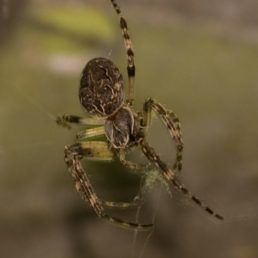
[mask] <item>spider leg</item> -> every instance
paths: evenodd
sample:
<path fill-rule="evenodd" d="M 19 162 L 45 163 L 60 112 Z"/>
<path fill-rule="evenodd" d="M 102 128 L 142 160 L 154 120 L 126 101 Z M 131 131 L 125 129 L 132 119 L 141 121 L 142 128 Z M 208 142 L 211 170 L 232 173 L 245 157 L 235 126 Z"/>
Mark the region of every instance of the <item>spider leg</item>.
<path fill-rule="evenodd" d="M 71 175 L 74 180 L 76 189 L 80 196 L 84 201 L 89 203 L 99 218 L 107 220 L 107 221 L 125 228 L 131 229 L 144 230 L 148 230 L 154 225 L 150 224 L 140 224 L 132 222 L 126 222 L 118 218 L 112 217 L 105 213 L 102 201 L 99 199 L 94 190 L 87 175 L 82 166 L 81 160 L 85 156 L 92 155 L 95 153 L 99 153 L 93 150 L 90 151 L 89 145 L 84 145 L 91 142 L 82 142 L 65 147 L 65 162 Z M 108 152 L 108 147 L 106 144 L 106 152 Z M 110 156 L 112 153 L 110 150 Z"/>
<path fill-rule="evenodd" d="M 83 130 L 76 134 L 76 136 L 77 140 L 81 141 L 82 140 L 94 137 L 103 135 L 105 134 L 105 130 L 104 126 L 99 126 L 97 127 Z"/>
<path fill-rule="evenodd" d="M 128 30 L 128 26 L 126 21 L 121 14 L 121 10 L 120 8 L 115 0 L 111 0 L 111 2 L 120 20 L 120 25 L 122 32 L 123 37 L 127 56 L 127 71 L 129 83 L 128 90 L 128 94 L 127 101 L 129 105 L 132 105 L 132 103 L 134 99 L 134 85 L 135 73 L 134 54 L 132 43 Z"/>
<path fill-rule="evenodd" d="M 89 160 L 93 160 L 109 161 L 113 160 L 113 152 L 110 151 L 106 142 L 100 141 L 90 141 L 86 142 L 82 142 L 80 143 L 82 148 L 86 154 L 85 158 Z M 128 202 L 118 202 L 102 200 L 101 201 L 103 205 L 109 208 L 113 208 L 124 209 L 138 206 L 141 201 L 139 196 L 137 194 L 133 199 L 132 201 Z"/>
<path fill-rule="evenodd" d="M 131 161 L 127 160 L 125 154 L 126 156 L 124 149 L 121 149 L 117 152 L 116 153 L 119 160 L 123 165 L 129 169 L 134 171 L 137 170 L 144 171 L 142 170 L 147 170 L 149 168 L 150 164 L 151 163 L 145 164 L 138 164 Z"/>
<path fill-rule="evenodd" d="M 89 141 L 85 142 L 85 141 L 78 144 L 76 148 L 81 148 L 81 151 L 83 151 L 83 156 L 88 160 L 94 160 L 109 161 L 113 160 L 113 154 L 108 148 L 108 146 L 106 142 L 100 141 Z M 99 201 L 103 204 L 101 205 L 111 208 L 116 208 L 123 209 L 137 206 L 139 202 L 137 202 L 137 198 L 135 197 L 133 201 L 129 202 L 115 202 L 111 201 L 101 200 Z"/>
<path fill-rule="evenodd" d="M 102 125 L 104 124 L 104 120 L 100 118 L 96 117 L 82 117 L 74 115 L 69 115 L 63 114 L 65 115 L 59 116 L 57 117 L 56 122 L 57 124 L 66 128 L 69 129 L 71 128 L 70 124 L 85 125 Z"/>
<path fill-rule="evenodd" d="M 139 204 L 142 202 L 140 201 L 138 196 L 137 196 L 130 202 L 118 202 L 108 201 L 104 201 L 102 200 L 103 207 L 104 206 L 109 208 L 124 209 L 131 208 L 139 206 Z"/>
<path fill-rule="evenodd" d="M 104 160 L 109 161 L 113 159 L 113 153 L 111 153 L 107 146 L 107 142 L 97 141 L 91 141 L 93 140 L 85 142 L 85 141 L 81 142 L 81 145 L 84 150 L 87 154 L 87 159 Z M 130 202 L 118 202 L 102 200 L 103 207 L 104 206 L 109 208 L 113 208 L 124 209 L 138 206 L 140 202 L 138 196 L 137 196 Z M 77 140 L 81 141 L 83 140 L 87 140 L 87 139 L 105 134 L 105 130 L 103 126 L 99 127 L 84 130 L 78 133 L 77 134 Z"/>
<path fill-rule="evenodd" d="M 143 126 L 147 129 L 151 122 L 151 118 L 152 112 L 153 111 L 159 116 L 161 120 L 168 130 L 176 146 L 176 159 L 172 169 L 180 171 L 182 168 L 182 162 L 183 144 L 181 128 L 179 120 L 177 116 L 173 111 L 167 110 L 159 103 L 150 98 L 145 101 L 143 109 Z"/>
<path fill-rule="evenodd" d="M 175 173 L 164 163 L 156 153 L 154 149 L 143 139 L 140 143 L 142 147 L 142 150 L 146 157 L 160 170 L 161 170 L 164 177 L 170 184 L 171 182 L 173 186 L 180 191 L 194 202 L 208 213 L 216 218 L 220 220 L 224 219 L 220 214 L 216 213 L 209 207 L 205 204 L 197 197 L 190 192 L 176 177 Z"/>
<path fill-rule="evenodd" d="M 76 149 L 81 151 L 84 157 L 88 160 L 110 161 L 112 161 L 114 157 L 113 152 L 112 153 L 108 147 L 108 146 L 107 142 L 103 141 L 96 141 L 90 140 L 92 141 L 82 141 L 76 144 L 72 145 L 73 147 L 74 145 Z"/>

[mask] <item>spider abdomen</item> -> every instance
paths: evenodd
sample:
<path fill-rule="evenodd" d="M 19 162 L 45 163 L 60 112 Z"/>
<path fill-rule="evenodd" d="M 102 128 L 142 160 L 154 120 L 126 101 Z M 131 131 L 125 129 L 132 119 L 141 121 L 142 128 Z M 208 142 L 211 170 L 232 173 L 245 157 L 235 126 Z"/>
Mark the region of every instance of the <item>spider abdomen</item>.
<path fill-rule="evenodd" d="M 80 83 L 79 97 L 82 105 L 86 110 L 89 114 L 93 115 L 104 116 L 110 116 L 117 110 L 121 107 L 124 101 L 124 83 L 123 78 L 118 68 L 114 64 L 111 60 L 104 58 L 94 58 L 87 63 L 83 71 L 82 76 Z"/>

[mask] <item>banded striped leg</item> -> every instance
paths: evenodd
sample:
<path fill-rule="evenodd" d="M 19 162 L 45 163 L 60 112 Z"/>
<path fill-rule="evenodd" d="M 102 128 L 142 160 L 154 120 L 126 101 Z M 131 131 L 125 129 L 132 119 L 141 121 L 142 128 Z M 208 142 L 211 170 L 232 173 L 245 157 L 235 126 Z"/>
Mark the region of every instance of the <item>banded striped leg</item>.
<path fill-rule="evenodd" d="M 144 116 L 143 119 L 143 125 L 147 128 L 150 124 L 151 120 L 152 110 L 159 116 L 161 120 L 168 130 L 176 146 L 176 159 L 172 169 L 180 171 L 182 168 L 182 162 L 183 144 L 181 128 L 179 120 L 175 113 L 171 111 L 167 110 L 159 103 L 150 98 L 145 101 L 143 109 Z"/>
<path fill-rule="evenodd" d="M 118 153 L 117 151 L 117 156 L 122 164 L 129 169 L 134 170 L 141 170 L 139 171 L 147 170 L 149 168 L 150 164 L 151 163 L 145 164 L 138 164 L 131 161 L 127 160 L 125 156 L 126 154 L 124 150 L 125 149 L 120 149 Z"/>
<path fill-rule="evenodd" d="M 90 160 L 94 160 L 109 161 L 113 160 L 113 154 L 108 148 L 108 146 L 106 142 L 100 141 L 85 141 L 78 144 L 76 145 L 81 147 L 78 147 L 82 149 L 83 151 L 83 155 L 86 159 Z M 130 202 L 116 202 L 112 201 L 100 200 L 103 206 L 110 208 L 126 209 L 127 208 L 135 207 L 140 204 L 139 203 L 137 196 Z M 89 129 L 84 131 L 82 132 L 86 134 L 89 131 L 93 129 Z M 95 135 L 90 135 L 93 136 L 97 136 Z M 89 135 L 88 138 L 90 137 Z"/>
<path fill-rule="evenodd" d="M 156 153 L 154 149 L 143 139 L 141 142 L 142 150 L 146 157 L 161 171 L 164 177 L 167 181 L 167 182 L 171 184 L 199 206 L 211 215 L 220 220 L 224 219 L 220 214 L 216 213 L 209 207 L 205 204 L 197 197 L 190 192 L 176 177 L 175 173 L 164 163 Z"/>
<path fill-rule="evenodd" d="M 104 124 L 104 120 L 100 118 L 96 117 L 82 117 L 74 115 L 67 115 L 63 114 L 65 115 L 59 116 L 57 117 L 56 122 L 57 124 L 66 128 L 69 129 L 71 128 L 70 124 L 85 125 L 102 125 Z"/>
<path fill-rule="evenodd" d="M 84 201 L 89 203 L 99 218 L 107 220 L 107 221 L 125 228 L 141 230 L 149 230 L 152 226 L 152 224 L 139 224 L 132 222 L 126 222 L 118 218 L 112 217 L 106 214 L 101 200 L 97 196 L 92 186 L 86 173 L 83 168 L 81 163 L 81 159 L 85 156 L 87 157 L 89 154 L 98 153 L 100 151 L 91 150 L 88 145 L 90 142 L 85 142 L 65 147 L 65 162 L 71 175 L 74 180 L 76 189 L 80 196 Z M 102 149 L 102 155 L 103 153 L 107 154 L 102 158 L 109 159 L 112 157 L 112 152 L 108 151 L 107 143 L 104 151 Z M 104 141 L 102 147 L 104 148 Z M 92 155 L 89 156 L 92 157 Z"/>
<path fill-rule="evenodd" d="M 109 161 L 113 159 L 113 155 L 107 147 L 107 145 L 105 142 L 97 141 L 83 141 L 85 142 L 81 142 L 81 146 L 83 149 L 87 154 L 87 158 L 90 159 L 104 160 Z M 89 129 L 84 130 L 78 133 L 77 134 L 77 140 L 80 141 L 89 139 L 97 136 L 104 135 L 105 131 L 104 126 L 99 126 L 101 127 L 97 127 Z M 124 209 L 138 206 L 139 204 L 138 196 L 137 196 L 130 202 L 122 202 L 106 201 L 102 200 L 101 203 L 102 201 L 103 206 L 110 208 L 115 208 Z"/>
<path fill-rule="evenodd" d="M 137 207 L 141 204 L 141 200 L 140 202 L 139 198 L 135 198 L 130 202 L 122 202 L 106 201 L 101 200 L 103 201 L 101 201 L 103 206 L 107 207 L 107 208 L 124 209 L 133 208 Z"/>
<path fill-rule="evenodd" d="M 115 0 L 111 0 L 111 2 L 120 20 L 120 26 L 124 40 L 126 50 L 127 58 L 127 71 L 129 83 L 127 101 L 131 106 L 134 99 L 134 86 L 135 72 L 134 53 L 132 44 L 130 36 L 128 30 L 128 26 L 126 21 L 121 14 L 121 12 L 120 8 Z"/>

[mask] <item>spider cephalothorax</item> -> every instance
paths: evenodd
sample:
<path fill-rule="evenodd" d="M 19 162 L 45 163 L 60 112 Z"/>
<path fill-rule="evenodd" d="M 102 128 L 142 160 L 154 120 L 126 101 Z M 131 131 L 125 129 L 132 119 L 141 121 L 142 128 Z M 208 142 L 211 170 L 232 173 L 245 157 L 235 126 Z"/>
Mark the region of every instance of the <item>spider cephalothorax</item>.
<path fill-rule="evenodd" d="M 108 118 L 106 121 L 105 125 L 105 129 L 106 135 L 109 141 L 114 148 L 125 148 L 129 142 L 130 140 L 130 136 L 132 135 L 134 127 L 134 119 L 130 111 L 131 110 L 129 110 L 125 108 L 120 108 L 113 116 Z"/>
<path fill-rule="evenodd" d="M 118 69 L 111 60 L 104 58 L 95 58 L 89 61 L 84 68 L 80 84 L 79 95 L 80 101 L 89 116 L 84 118 L 71 115 L 64 115 L 57 118 L 57 123 L 70 128 L 69 123 L 75 123 L 81 125 L 95 125 L 95 127 L 85 129 L 77 134 L 77 143 L 65 147 L 65 161 L 70 172 L 75 182 L 75 186 L 82 199 L 90 204 L 99 217 L 128 228 L 139 229 L 148 229 L 152 227 L 152 224 L 140 224 L 133 222 L 126 222 L 120 219 L 112 217 L 106 214 L 104 207 L 106 206 L 110 207 L 125 208 L 135 204 L 135 202 L 127 203 L 108 202 L 102 200 L 97 196 L 81 163 L 82 158 L 106 160 L 112 160 L 117 157 L 123 164 L 131 169 L 136 169 L 141 170 L 142 166 L 126 160 L 126 152 L 134 147 L 139 146 L 150 164 L 160 171 L 161 177 L 165 180 L 167 184 L 176 188 L 211 215 L 218 219 L 223 220 L 222 216 L 216 213 L 188 190 L 176 177 L 176 172 L 182 170 L 182 159 L 183 145 L 181 129 L 179 120 L 175 113 L 164 108 L 161 104 L 150 98 L 145 101 L 142 112 L 136 113 L 133 108 L 133 95 L 135 71 L 134 58 L 134 53 L 131 42 L 126 21 L 121 15 L 121 12 L 115 0 L 110 0 L 119 17 L 127 55 L 128 89 L 128 93 L 125 95 L 124 82 L 122 76 Z M 176 147 L 176 157 L 172 169 L 167 166 L 156 152 L 148 143 L 146 137 L 146 133 L 151 121 L 151 115 L 153 112 L 158 116 L 167 129 Z M 105 136 L 103 141 L 98 141 L 91 139 L 98 136 Z M 146 167 L 150 167 L 148 163 Z"/>

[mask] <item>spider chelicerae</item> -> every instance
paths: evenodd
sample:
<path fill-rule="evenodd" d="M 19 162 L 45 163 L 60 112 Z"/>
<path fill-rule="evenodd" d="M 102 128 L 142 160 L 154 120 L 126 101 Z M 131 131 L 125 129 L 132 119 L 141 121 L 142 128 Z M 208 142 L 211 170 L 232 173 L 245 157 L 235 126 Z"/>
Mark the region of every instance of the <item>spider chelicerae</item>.
<path fill-rule="evenodd" d="M 183 145 L 181 129 L 179 120 L 175 113 L 163 107 L 161 104 L 150 98 L 145 101 L 142 112 L 135 112 L 133 107 L 134 93 L 134 83 L 135 73 L 134 52 L 128 30 L 127 22 L 121 14 L 121 10 L 115 0 L 110 0 L 119 18 L 127 56 L 128 92 L 125 94 L 125 84 L 122 75 L 119 70 L 111 60 L 101 57 L 92 59 L 88 62 L 83 70 L 80 83 L 79 94 L 80 103 L 88 114 L 86 118 L 72 115 L 65 115 L 57 117 L 57 123 L 65 127 L 70 128 L 70 123 L 87 126 L 94 125 L 94 127 L 85 129 L 77 134 L 77 142 L 69 146 L 65 146 L 65 162 L 75 182 L 75 187 L 80 196 L 85 202 L 89 203 L 99 218 L 105 219 L 121 226 L 129 228 L 143 230 L 151 228 L 153 224 L 141 224 L 133 222 L 128 222 L 111 216 L 106 213 L 105 208 L 110 207 L 125 208 L 135 204 L 134 200 L 130 203 L 109 202 L 101 200 L 96 194 L 87 174 L 82 165 L 81 161 L 84 157 L 103 160 L 112 160 L 117 157 L 125 167 L 135 170 L 144 170 L 143 165 L 136 164 L 126 159 L 126 153 L 135 147 L 139 146 L 150 164 L 158 170 L 166 183 L 176 188 L 211 215 L 220 220 L 224 220 L 222 216 L 216 213 L 188 190 L 176 177 L 176 172 L 182 170 L 182 157 Z M 176 157 L 172 169 L 167 166 L 153 148 L 149 144 L 146 139 L 147 131 L 151 121 L 151 117 L 153 112 L 157 115 L 166 127 L 176 147 Z M 98 136 L 105 136 L 105 140 L 101 141 L 97 141 L 93 139 Z"/>

